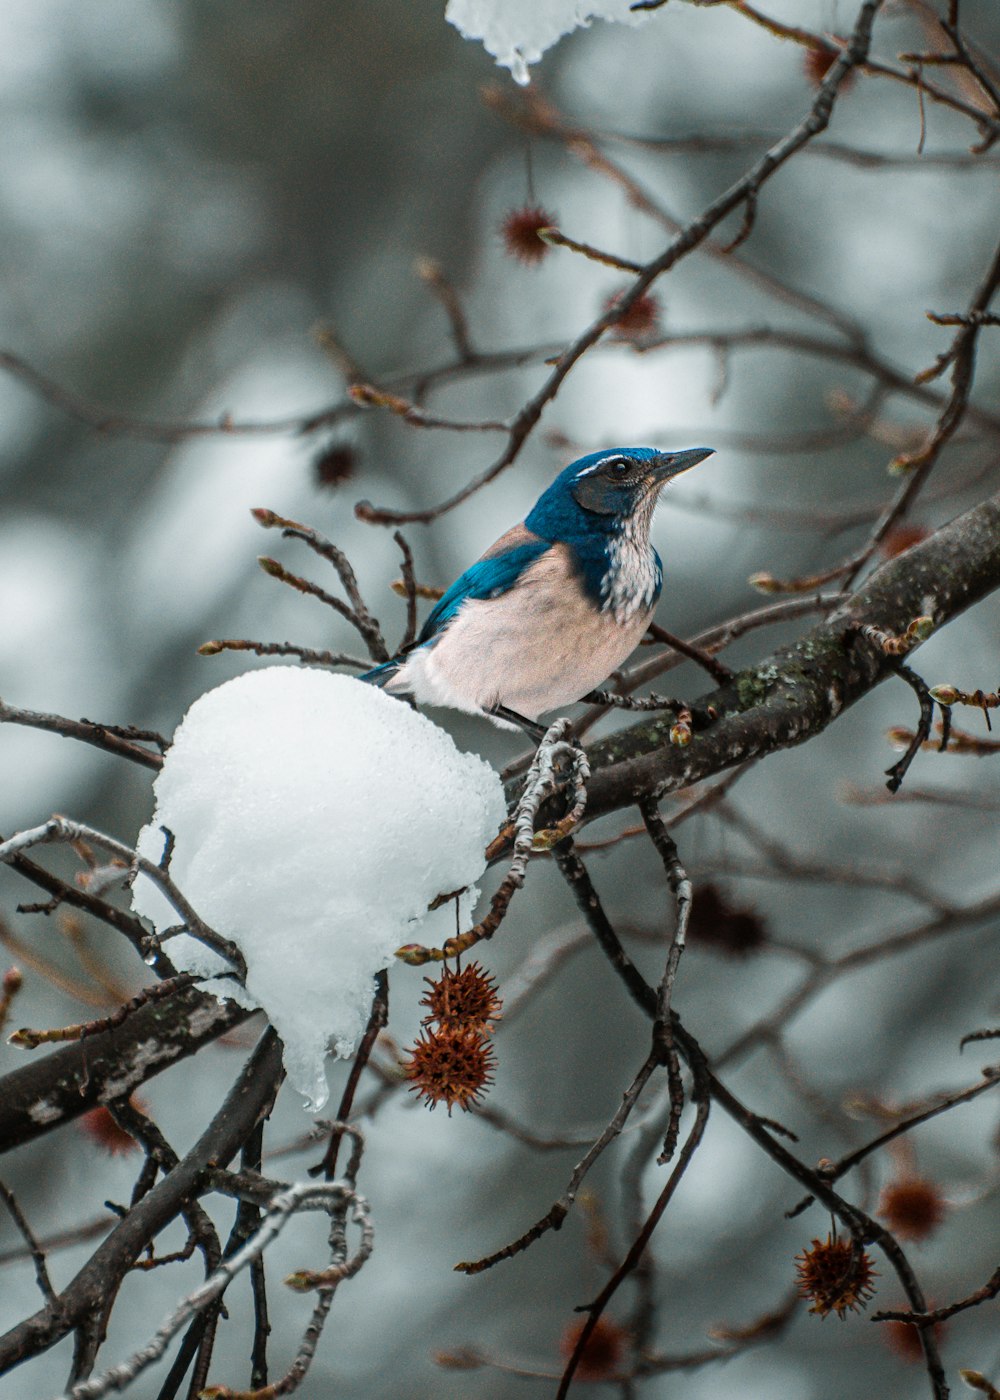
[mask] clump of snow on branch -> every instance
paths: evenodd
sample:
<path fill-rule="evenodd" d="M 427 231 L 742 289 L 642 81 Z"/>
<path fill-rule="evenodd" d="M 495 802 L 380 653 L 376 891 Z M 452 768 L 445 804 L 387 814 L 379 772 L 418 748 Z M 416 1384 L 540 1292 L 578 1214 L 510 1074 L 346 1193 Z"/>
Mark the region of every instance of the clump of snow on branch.
<path fill-rule="evenodd" d="M 340 1056 L 352 1054 L 370 1013 L 374 974 L 391 960 L 396 946 L 413 940 L 426 919 L 446 938 L 455 932 L 454 902 L 428 916 L 426 907 L 437 895 L 471 885 L 484 871 L 484 849 L 506 815 L 502 786 L 495 771 L 477 756 L 460 752 L 446 732 L 404 703 L 350 677 L 292 667 L 275 667 L 243 675 L 198 698 L 182 721 L 155 784 L 156 812 L 137 840 L 139 853 L 158 862 L 165 848 L 164 828 L 174 835 L 169 874 L 205 923 L 238 945 L 247 963 L 246 988 L 230 977 L 207 984 L 215 993 L 264 1010 L 283 1041 L 285 1067 L 291 1082 L 318 1112 L 328 1095 L 323 1061 L 329 1046 Z M 226 967 L 221 957 L 185 933 L 166 940 L 165 950 L 179 970 L 213 975 Z M 133 907 L 163 932 L 179 919 L 151 880 L 139 875 L 133 888 Z M 468 919 L 477 890 L 462 898 L 461 917 Z"/>
<path fill-rule="evenodd" d="M 487 51 L 495 57 L 498 65 L 509 69 L 517 82 L 523 85 L 529 81 L 529 65 L 538 61 L 547 49 L 565 35 L 597 18 L 635 25 L 649 18 L 649 13 L 630 9 L 632 0 L 449 0 L 445 16 L 465 38 L 482 40 Z"/>

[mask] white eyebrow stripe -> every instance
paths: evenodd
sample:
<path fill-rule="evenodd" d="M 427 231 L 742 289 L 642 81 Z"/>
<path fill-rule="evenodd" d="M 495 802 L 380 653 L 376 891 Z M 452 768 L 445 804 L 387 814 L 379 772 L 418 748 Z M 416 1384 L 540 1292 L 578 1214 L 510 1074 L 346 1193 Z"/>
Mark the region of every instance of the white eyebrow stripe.
<path fill-rule="evenodd" d="M 599 461 L 590 467 L 584 469 L 577 473 L 578 480 L 588 475 L 593 474 L 610 462 L 616 461 L 620 461 L 624 462 L 628 460 L 620 455 L 613 453 Z"/>

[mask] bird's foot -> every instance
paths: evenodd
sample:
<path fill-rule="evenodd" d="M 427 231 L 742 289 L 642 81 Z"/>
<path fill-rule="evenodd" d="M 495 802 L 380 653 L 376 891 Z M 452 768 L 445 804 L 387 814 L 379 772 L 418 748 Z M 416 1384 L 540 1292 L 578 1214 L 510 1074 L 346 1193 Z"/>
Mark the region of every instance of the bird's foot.
<path fill-rule="evenodd" d="M 535 792 L 533 821 L 543 800 L 562 794 L 567 808 L 561 818 L 533 832 L 531 850 L 548 851 L 571 835 L 580 824 L 586 807 L 587 785 L 591 772 L 587 754 L 578 737 L 573 734 L 571 720 L 563 717 L 554 721 L 547 729 L 539 745 L 528 776 L 525 793 Z"/>

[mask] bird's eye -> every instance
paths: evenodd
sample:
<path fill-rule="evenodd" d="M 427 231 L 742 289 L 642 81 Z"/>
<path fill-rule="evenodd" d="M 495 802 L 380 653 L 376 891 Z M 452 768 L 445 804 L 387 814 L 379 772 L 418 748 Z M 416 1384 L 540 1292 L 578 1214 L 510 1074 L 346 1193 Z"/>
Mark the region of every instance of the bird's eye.
<path fill-rule="evenodd" d="M 630 468 L 630 463 L 624 459 L 614 459 L 607 464 L 607 468 L 612 478 L 619 481 L 624 479 L 628 475 Z"/>

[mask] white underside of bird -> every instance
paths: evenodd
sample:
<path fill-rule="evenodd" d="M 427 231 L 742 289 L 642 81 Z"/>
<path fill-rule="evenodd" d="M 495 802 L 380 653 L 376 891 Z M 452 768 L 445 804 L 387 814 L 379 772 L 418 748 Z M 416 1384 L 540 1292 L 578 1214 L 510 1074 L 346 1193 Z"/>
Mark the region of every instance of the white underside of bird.
<path fill-rule="evenodd" d="M 567 546 L 557 544 L 528 568 L 514 586 L 496 598 L 467 600 L 437 639 L 414 650 L 385 685 L 387 691 L 410 694 L 418 703 L 446 706 L 471 713 L 487 713 L 501 705 L 530 720 L 574 702 L 599 685 L 625 662 L 647 629 L 656 592 L 656 564 L 652 549 L 636 540 L 632 548 L 622 540 L 614 588 L 606 590 L 604 604 L 598 608 L 575 584 L 575 564 Z M 490 716 L 504 727 L 516 727 Z"/>

